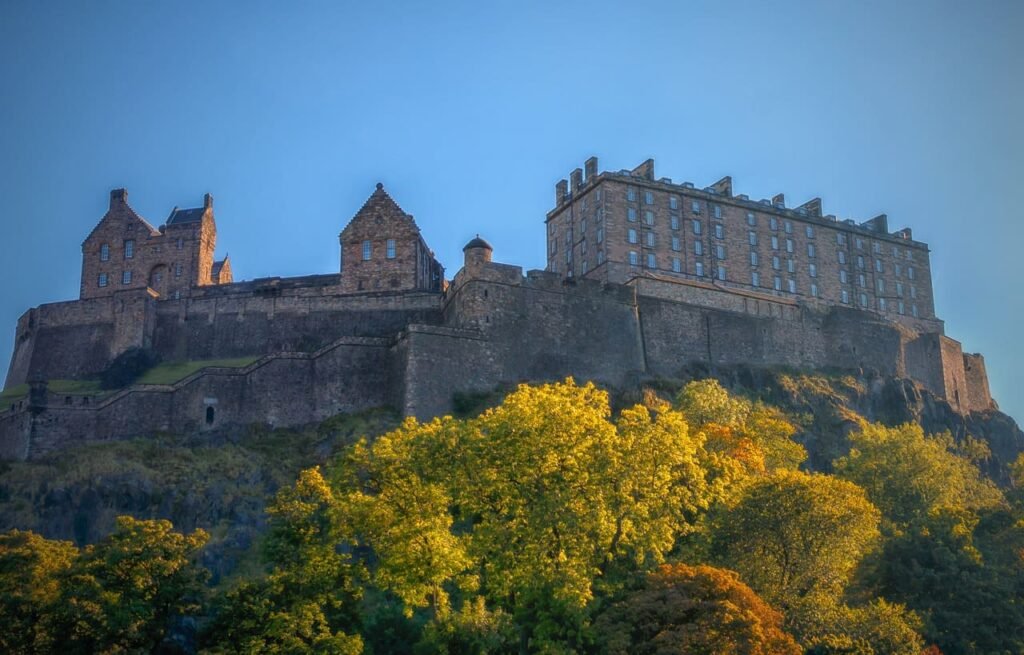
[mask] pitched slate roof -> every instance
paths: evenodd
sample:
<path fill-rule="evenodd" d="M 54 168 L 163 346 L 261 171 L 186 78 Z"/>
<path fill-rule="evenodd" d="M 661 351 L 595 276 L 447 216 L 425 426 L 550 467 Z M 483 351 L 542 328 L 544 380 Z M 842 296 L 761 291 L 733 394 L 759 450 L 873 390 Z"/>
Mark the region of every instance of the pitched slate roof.
<path fill-rule="evenodd" d="M 211 277 L 215 280 L 219 278 L 220 273 L 228 259 L 226 255 L 225 258 L 219 261 L 215 261 L 212 266 Z"/>
<path fill-rule="evenodd" d="M 166 221 L 166 225 L 191 223 L 200 222 L 202 219 L 205 211 L 205 207 L 186 209 L 180 209 L 175 207 Z"/>
<path fill-rule="evenodd" d="M 342 235 L 357 219 L 379 215 L 390 216 L 397 216 L 410 222 L 418 230 L 415 221 L 411 215 L 406 213 L 383 188 L 383 184 L 377 183 L 375 190 L 360 209 L 356 213 L 343 230 Z"/>

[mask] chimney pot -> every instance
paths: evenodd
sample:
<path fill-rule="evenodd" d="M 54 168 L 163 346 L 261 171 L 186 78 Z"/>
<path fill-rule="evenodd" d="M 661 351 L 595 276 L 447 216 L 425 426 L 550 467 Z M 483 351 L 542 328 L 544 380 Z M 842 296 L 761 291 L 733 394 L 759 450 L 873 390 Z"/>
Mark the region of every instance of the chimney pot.
<path fill-rule="evenodd" d="M 110 203 L 111 209 L 117 204 L 121 204 L 126 203 L 127 199 L 127 190 L 123 188 L 111 190 L 110 195 Z"/>

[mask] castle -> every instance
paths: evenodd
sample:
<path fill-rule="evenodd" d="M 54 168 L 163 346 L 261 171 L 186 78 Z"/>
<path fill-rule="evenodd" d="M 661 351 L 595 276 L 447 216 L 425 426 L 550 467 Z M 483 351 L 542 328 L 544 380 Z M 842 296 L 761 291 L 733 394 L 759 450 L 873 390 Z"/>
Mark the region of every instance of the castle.
<path fill-rule="evenodd" d="M 449 282 L 415 223 L 380 185 L 341 232 L 338 273 L 234 282 L 229 258 L 215 260 L 216 234 L 212 196 L 199 209 L 175 209 L 158 229 L 130 209 L 124 189 L 112 191 L 109 210 L 84 242 L 80 300 L 33 307 L 20 318 L 5 387 L 10 406 L 0 410 L 0 458 L 27 459 L 53 452 L 70 443 L 257 423 L 294 427 L 346 412 L 387 405 L 422 419 L 449 411 L 456 393 L 492 390 L 501 384 L 573 376 L 617 386 L 656 376 L 675 376 L 691 364 L 772 366 L 864 370 L 911 379 L 964 414 L 993 408 L 982 356 L 964 353 L 935 317 L 928 248 L 906 228 L 890 233 L 885 214 L 861 223 L 823 215 L 820 198 L 789 209 L 782 194 L 759 202 L 734 193 L 728 176 L 706 188 L 655 177 L 652 159 L 631 170 L 599 172 L 596 157 L 555 186 L 555 206 L 546 216 L 547 268 L 538 272 L 492 261 L 492 247 L 479 236 L 465 245 L 463 266 Z M 128 348 L 147 348 L 171 363 L 243 358 L 244 366 L 206 366 L 169 384 L 136 384 L 107 394 L 62 392 L 53 381 L 95 378 Z"/>

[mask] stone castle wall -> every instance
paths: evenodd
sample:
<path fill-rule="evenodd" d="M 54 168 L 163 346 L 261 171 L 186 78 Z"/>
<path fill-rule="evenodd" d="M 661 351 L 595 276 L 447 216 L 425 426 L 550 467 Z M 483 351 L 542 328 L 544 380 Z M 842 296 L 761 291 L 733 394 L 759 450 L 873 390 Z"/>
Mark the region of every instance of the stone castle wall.
<path fill-rule="evenodd" d="M 963 354 L 958 343 L 939 334 L 920 334 L 870 313 L 835 307 L 826 310 L 765 294 L 739 294 L 702 283 L 639 277 L 624 285 L 559 275 L 471 259 L 444 293 L 339 294 L 335 276 L 265 280 L 200 289 L 186 300 L 157 302 L 132 291 L 102 299 L 48 305 L 29 311 L 19 324 L 18 343 L 7 386 L 25 381 L 71 377 L 70 373 L 93 372 L 121 347 L 146 344 L 172 359 L 201 359 L 265 354 L 245 369 L 207 368 L 171 386 L 135 386 L 98 400 L 52 394 L 36 384 L 29 398 L 0 415 L 0 456 L 7 458 L 39 457 L 81 440 L 133 437 L 161 431 L 185 432 L 252 423 L 294 427 L 344 412 L 389 405 L 422 419 L 450 411 L 456 392 L 492 391 L 498 385 L 573 377 L 619 386 L 650 376 L 675 376 L 696 362 L 712 366 L 733 364 L 874 370 L 883 374 L 911 377 L 964 412 L 991 408 L 982 358 Z"/>

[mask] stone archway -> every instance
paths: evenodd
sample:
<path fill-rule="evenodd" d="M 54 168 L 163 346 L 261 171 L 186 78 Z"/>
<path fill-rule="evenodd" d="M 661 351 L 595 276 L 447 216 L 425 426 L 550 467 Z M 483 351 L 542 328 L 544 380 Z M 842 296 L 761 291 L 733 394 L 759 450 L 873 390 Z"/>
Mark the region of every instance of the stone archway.
<path fill-rule="evenodd" d="M 164 264 L 158 264 L 151 269 L 148 279 L 148 286 L 155 291 L 162 297 L 166 297 L 169 281 L 168 277 L 169 271 L 169 267 Z"/>

